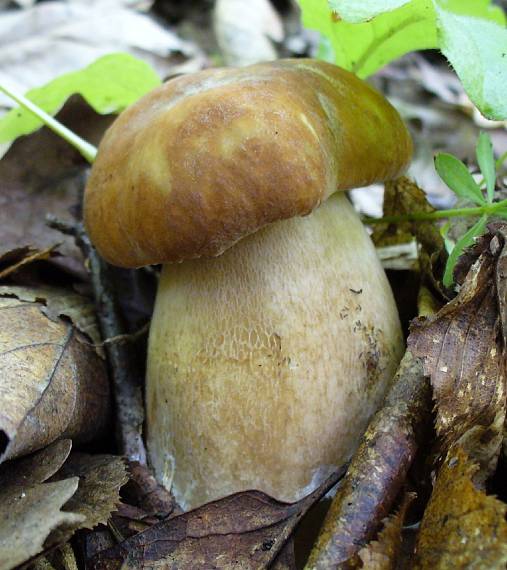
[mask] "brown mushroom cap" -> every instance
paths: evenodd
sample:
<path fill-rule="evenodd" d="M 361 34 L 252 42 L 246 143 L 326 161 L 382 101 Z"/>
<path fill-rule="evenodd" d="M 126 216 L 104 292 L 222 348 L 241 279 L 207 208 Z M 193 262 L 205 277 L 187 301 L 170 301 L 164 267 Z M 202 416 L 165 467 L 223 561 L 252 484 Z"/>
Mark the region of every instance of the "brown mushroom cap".
<path fill-rule="evenodd" d="M 85 221 L 90 237 L 104 258 L 115 265 L 133 267 L 156 263 L 176 262 L 191 258 L 218 256 L 241 238 L 275 221 L 309 213 L 337 190 L 345 190 L 396 177 L 405 169 L 411 157 L 412 143 L 406 128 L 397 112 L 378 92 L 349 72 L 321 60 L 284 60 L 237 69 L 213 69 L 174 79 L 151 92 L 120 115 L 102 140 L 85 193 Z"/>

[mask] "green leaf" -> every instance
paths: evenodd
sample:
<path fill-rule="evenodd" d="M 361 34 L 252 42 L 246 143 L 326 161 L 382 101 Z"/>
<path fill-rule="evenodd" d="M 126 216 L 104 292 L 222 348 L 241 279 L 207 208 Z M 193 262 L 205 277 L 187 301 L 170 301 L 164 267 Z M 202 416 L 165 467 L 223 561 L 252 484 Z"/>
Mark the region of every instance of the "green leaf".
<path fill-rule="evenodd" d="M 483 176 L 486 184 L 488 201 L 489 203 L 493 202 L 496 179 L 495 168 L 495 162 L 492 144 L 491 140 L 488 134 L 481 132 L 478 139 L 476 150 L 477 161 Z"/>
<path fill-rule="evenodd" d="M 468 247 L 474 243 L 474 238 L 483 233 L 487 223 L 488 217 L 487 215 L 483 215 L 457 242 L 449 256 L 447 261 L 443 278 L 443 282 L 444 286 L 449 287 L 453 284 L 453 273 L 457 261 L 464 249 Z"/>
<path fill-rule="evenodd" d="M 370 75 L 391 61 L 413 50 L 435 48 L 438 44 L 435 22 L 435 14 L 431 0 L 415 0 L 391 12 L 381 14 L 368 21 L 361 23 L 351 23 L 343 17 L 360 2 L 333 2 L 341 19 L 336 21 L 326 0 L 299 0 L 303 13 L 303 24 L 308 28 L 318 30 L 329 39 L 334 50 L 336 63 L 364 78 Z"/>
<path fill-rule="evenodd" d="M 495 120 L 503 120 L 507 118 L 507 99 L 505 95 L 505 90 L 507 83 L 507 30 L 504 25 L 474 17 L 459 15 L 437 6 L 438 16 L 439 40 L 441 50 L 454 68 L 471 100 L 487 118 Z"/>
<path fill-rule="evenodd" d="M 503 209 L 496 210 L 493 215 L 493 216 L 497 216 L 503 218 L 503 219 L 507 219 L 507 208 L 501 208 Z"/>
<path fill-rule="evenodd" d="M 329 5 L 326 0 L 299 0 L 302 10 L 303 24 L 308 28 L 317 30 L 330 40 L 335 53 L 335 63 L 354 72 L 361 77 L 367 77 L 391 61 L 411 51 L 439 47 L 440 39 L 437 32 L 437 14 L 433 0 L 411 0 L 407 2 L 400 0 L 368 0 L 367 2 L 355 0 L 330 0 Z M 490 5 L 490 0 L 447 0 L 445 7 L 457 14 L 464 14 L 491 20 L 503 24 L 506 19 L 501 9 Z"/>
<path fill-rule="evenodd" d="M 408 3 L 412 0 L 363 0 L 359 2 L 356 1 L 352 2 L 348 0 L 329 0 L 329 4 L 332 10 L 342 19 L 350 23 L 358 23 L 370 20 L 382 13 L 391 11 Z"/>
<path fill-rule="evenodd" d="M 479 205 L 484 205 L 486 201 L 480 189 L 467 168 L 462 162 L 452 155 L 445 153 L 439 153 L 435 159 L 435 166 L 438 173 L 441 178 L 446 184 L 457 196 L 473 202 Z"/>
<path fill-rule="evenodd" d="M 100 114 L 120 112 L 147 92 L 160 84 L 160 80 L 155 71 L 147 64 L 126 53 L 117 53 L 102 57 L 84 69 L 63 75 L 40 88 L 33 89 L 27 93 L 27 98 L 51 115 L 56 114 L 71 95 L 78 93 Z M 0 119 L 0 143 L 10 142 L 22 135 L 29 134 L 42 126 L 43 122 L 25 109 L 18 108 L 12 110 Z"/>

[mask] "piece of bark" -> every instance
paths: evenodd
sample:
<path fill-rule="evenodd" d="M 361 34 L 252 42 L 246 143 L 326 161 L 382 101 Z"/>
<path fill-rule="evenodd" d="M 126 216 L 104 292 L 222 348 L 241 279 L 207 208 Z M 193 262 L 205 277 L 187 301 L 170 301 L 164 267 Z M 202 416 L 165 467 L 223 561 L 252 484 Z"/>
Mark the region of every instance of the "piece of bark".
<path fill-rule="evenodd" d="M 421 360 L 408 351 L 404 356 L 382 407 L 371 422 L 352 461 L 345 477 L 327 515 L 316 544 L 311 553 L 307 568 L 318 570 L 331 570 L 343 565 L 373 538 L 382 520 L 388 515 L 405 479 L 418 447 L 418 437 L 430 408 L 430 384 L 424 376 Z"/>
<path fill-rule="evenodd" d="M 402 534 L 405 517 L 408 509 L 415 497 L 415 493 L 407 493 L 404 497 L 401 505 L 397 512 L 389 517 L 384 522 L 384 526 L 377 538 L 359 551 L 358 557 L 361 561 L 363 570 L 395 570 L 401 555 L 403 538 Z"/>
<path fill-rule="evenodd" d="M 172 513 L 177 508 L 176 514 L 182 513 L 177 507 L 173 497 L 169 491 L 159 484 L 146 466 L 136 462 L 129 462 L 129 472 L 130 476 L 129 481 L 124 489 L 123 494 L 127 500 L 134 504 L 145 512 L 147 516 L 157 516 L 163 518 Z"/>

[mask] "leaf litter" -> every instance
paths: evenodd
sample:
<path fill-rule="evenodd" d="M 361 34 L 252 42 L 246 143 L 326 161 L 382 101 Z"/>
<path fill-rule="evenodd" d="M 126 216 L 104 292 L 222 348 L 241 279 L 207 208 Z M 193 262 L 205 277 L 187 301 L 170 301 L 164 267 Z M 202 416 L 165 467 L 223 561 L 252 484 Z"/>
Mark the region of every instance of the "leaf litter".
<path fill-rule="evenodd" d="M 502 441 L 506 407 L 506 370 L 504 329 L 500 309 L 504 303 L 505 281 L 498 269 L 504 262 L 505 235 L 506 225 L 483 240 L 484 250 L 471 266 L 462 283 L 458 295 L 435 315 L 413 323 L 408 343 L 411 351 L 423 359 L 425 374 L 430 377 L 435 401 L 436 425 L 440 455 L 444 458 L 451 446 L 459 442 L 471 458 L 481 464 L 481 470 L 475 475 L 484 481 L 495 468 Z"/>
<path fill-rule="evenodd" d="M 308 510 L 338 482 L 341 474 L 337 471 L 315 491 L 298 502 L 290 504 L 280 502 L 259 491 L 248 491 L 237 493 L 161 522 L 108 550 L 99 553 L 88 563 L 91 570 L 110 570 L 122 568 L 159 568 L 179 570 L 193 570 L 206 567 L 227 569 L 240 568 L 267 568 L 276 563 L 279 555 L 288 556 L 284 549 L 298 523 Z M 285 560 L 277 568 L 292 568 Z"/>
<path fill-rule="evenodd" d="M 431 498 L 424 514 L 417 542 L 414 570 L 451 570 L 465 568 L 473 568 L 489 570 L 504 569 L 507 562 L 507 523 L 505 519 L 507 508 L 506 504 L 476 489 L 473 483 L 478 467 L 471 462 L 461 447 L 457 446 L 450 450 L 437 477 Z"/>
<path fill-rule="evenodd" d="M 119 502 L 119 491 L 127 479 L 125 463 L 121 458 L 109 455 L 89 455 L 74 453 L 70 454 L 71 440 L 61 440 L 34 454 L 3 463 L 0 467 L 0 553 L 0 570 L 8 570 L 49 548 L 67 541 L 77 529 L 92 528 L 100 523 L 104 525 Z"/>
<path fill-rule="evenodd" d="M 108 423 L 111 410 L 109 390 L 105 364 L 89 340 L 70 323 L 59 318 L 52 320 L 40 310 L 46 308 L 38 303 L 22 301 L 14 296 L 0 296 L 0 396 L 3 404 L 0 410 L 0 462 L 42 448 L 60 437 L 70 437 L 80 441 L 88 441 L 103 433 Z M 37 297 L 36 289 L 32 294 Z"/>

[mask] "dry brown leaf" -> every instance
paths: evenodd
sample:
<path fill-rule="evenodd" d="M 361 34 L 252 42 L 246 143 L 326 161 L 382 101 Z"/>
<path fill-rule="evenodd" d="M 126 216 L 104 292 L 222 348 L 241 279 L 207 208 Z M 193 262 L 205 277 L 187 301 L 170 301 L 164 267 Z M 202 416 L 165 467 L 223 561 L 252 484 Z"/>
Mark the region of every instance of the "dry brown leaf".
<path fill-rule="evenodd" d="M 81 332 L 87 335 L 96 346 L 100 346 L 101 342 L 101 338 L 96 317 L 95 306 L 92 301 L 85 297 L 67 289 L 41 286 L 36 287 L 23 287 L 12 285 L 0 285 L 0 297 L 15 297 L 21 301 L 36 302 L 40 304 L 40 311 L 56 323 L 61 316 L 69 318 L 73 325 Z"/>
<path fill-rule="evenodd" d="M 78 566 L 74 552 L 70 543 L 66 543 L 58 547 L 54 548 L 45 556 L 38 557 L 30 567 L 29 570 L 80 570 Z"/>
<path fill-rule="evenodd" d="M 339 479 L 339 475 L 335 474 L 313 493 L 296 503 L 290 504 L 282 503 L 257 490 L 237 493 L 157 524 L 145 531 L 128 539 L 111 549 L 101 552 L 90 561 L 90 570 L 136 569 L 151 568 L 182 570 L 193 570 L 200 568 L 234 569 L 239 568 L 269 568 L 282 553 L 284 558 L 279 564 L 279 569 L 291 569 L 290 552 L 283 550 L 295 527 L 304 515 Z"/>
<path fill-rule="evenodd" d="M 52 553 L 51 559 L 54 560 L 58 570 L 79 570 L 75 555 L 70 543 L 66 543 L 59 547 L 53 555 Z"/>
<path fill-rule="evenodd" d="M 0 489 L 0 570 L 10 570 L 40 552 L 47 544 L 47 539 L 52 530 L 61 525 L 78 524 L 85 518 L 81 515 L 61 511 L 63 506 L 75 492 L 78 486 L 79 479 L 76 477 L 56 482 L 37 484 L 25 487 L 15 486 L 10 486 Z"/>
<path fill-rule="evenodd" d="M 415 239 L 421 247 L 419 252 L 418 259 L 421 271 L 433 285 L 437 285 L 435 277 L 439 276 L 443 269 L 447 255 L 442 237 L 437 227 L 431 222 L 422 222 L 408 222 L 384 224 L 375 224 L 372 238 L 377 248 L 391 247 L 411 242 Z M 392 216 L 410 214 L 416 212 L 422 212 L 429 213 L 435 210 L 429 203 L 426 194 L 410 179 L 403 177 L 397 180 L 386 183 L 384 197 L 384 216 Z"/>
<path fill-rule="evenodd" d="M 409 340 L 409 348 L 424 360 L 424 373 L 431 377 L 436 411 L 436 427 L 440 442 L 441 453 L 443 457 L 454 443 L 460 441 L 466 452 L 482 465 L 476 480 L 485 480 L 496 464 L 502 438 L 502 432 L 506 411 L 506 367 L 503 335 L 499 316 L 496 269 L 498 252 L 494 253 L 488 247 L 471 267 L 457 297 L 447 304 L 434 316 L 415 323 Z"/>
<path fill-rule="evenodd" d="M 507 524 L 505 520 L 507 505 L 475 488 L 472 481 L 477 468 L 469 461 L 462 448 L 453 448 L 449 452 L 436 480 L 432 495 L 423 518 L 417 542 L 416 557 L 413 568 L 417 570 L 457 570 L 464 569 L 505 570 L 507 559 Z"/>
<path fill-rule="evenodd" d="M 40 552 L 45 548 L 63 543 L 69 539 L 75 530 L 86 528 L 90 529 L 100 523 L 106 523 L 119 501 L 119 490 L 127 480 L 126 465 L 121 457 L 106 455 L 91 455 L 74 453 L 67 459 L 71 445 L 70 440 L 62 440 L 53 444 L 42 450 L 27 457 L 6 462 L 0 466 L 0 489 L 4 490 L 4 495 L 0 494 L 0 518 L 9 516 L 10 511 L 4 510 L 3 497 L 7 497 L 5 509 L 10 509 L 10 497 L 30 498 L 26 515 L 15 513 L 16 517 L 25 516 L 34 520 L 41 538 L 37 543 L 36 549 L 23 556 L 21 562 Z M 0 521 L 0 570 L 6 551 L 5 546 L 11 539 L 14 527 L 18 525 L 16 532 L 22 537 L 18 540 L 32 539 L 31 530 L 24 527 L 25 519 L 20 518 L 12 521 L 10 527 L 4 529 Z M 63 483 L 64 500 L 59 504 L 55 513 L 49 513 L 39 497 L 45 493 L 43 481 L 48 485 Z M 39 524 L 37 517 L 39 512 L 50 517 L 46 526 Z M 73 481 L 73 495 L 64 493 L 68 481 Z M 49 561 L 54 564 L 54 553 L 49 556 Z M 53 508 L 53 499 L 48 508 Z M 64 513 L 58 513 L 61 506 Z M 47 487 L 50 495 L 52 487 Z"/>
<path fill-rule="evenodd" d="M 60 242 L 59 251 L 61 256 L 52 258 L 51 262 L 86 277 L 81 254 L 72 237 L 64 235 L 46 225 L 46 215 L 51 214 L 70 223 L 74 219 L 72 213 L 79 209 L 86 165 L 79 153 L 60 137 L 45 128 L 29 136 L 18 139 L 0 161 L 0 258 L 4 253 L 29 246 L 41 251 Z M 94 144 L 98 143 L 103 132 L 112 121 L 112 117 L 97 115 L 81 97 L 73 96 L 56 117 L 76 132 Z"/>
<path fill-rule="evenodd" d="M 70 437 L 79 441 L 89 440 L 98 435 L 105 427 L 109 414 L 109 387 L 104 363 L 87 340 L 71 324 L 60 319 L 53 321 L 41 313 L 40 304 L 24 302 L 17 299 L 0 297 L 0 398 L 2 405 L 0 412 L 0 461 L 22 455 L 43 447 L 60 437 Z"/>
<path fill-rule="evenodd" d="M 120 500 L 119 490 L 128 480 L 125 462 L 121 457 L 109 455 L 91 455 L 74 452 L 53 479 L 60 479 L 75 476 L 79 477 L 80 482 L 78 490 L 66 504 L 65 509 L 84 516 L 84 521 L 79 523 L 79 528 L 91 529 L 100 523 L 105 524 L 111 513 L 117 506 Z"/>
<path fill-rule="evenodd" d="M 14 255 L 15 262 L 7 264 L 5 268 L 0 269 L 0 279 L 4 279 L 19 270 L 20 268 L 36 261 L 46 260 L 50 258 L 52 254 L 54 254 L 58 244 L 55 244 L 43 250 L 31 250 L 28 247 L 15 250 L 17 254 L 24 250 L 28 253 L 25 255 L 18 259 L 16 259 L 17 255 Z M 13 252 L 8 252 L 2 256 L 4 260 L 10 256 Z"/>
<path fill-rule="evenodd" d="M 399 559 L 402 545 L 402 530 L 406 513 L 408 508 L 416 495 L 412 493 L 407 493 L 397 513 L 386 519 L 384 526 L 377 539 L 366 546 L 359 551 L 358 555 L 363 564 L 362 567 L 366 570 L 395 570 Z"/>
<path fill-rule="evenodd" d="M 45 557 L 41 557 L 34 562 L 30 569 L 31 570 L 56 570 L 52 564 Z"/>
<path fill-rule="evenodd" d="M 44 449 L 25 457 L 18 459 L 5 462 L 0 465 L 0 488 L 4 488 L 10 485 L 26 486 L 44 482 L 56 473 L 62 466 L 69 455 L 72 445 L 71 440 L 65 439 L 53 443 Z"/>
<path fill-rule="evenodd" d="M 433 212 L 436 210 L 429 204 L 425 193 L 410 179 L 403 177 L 394 181 L 386 182 L 384 195 L 383 212 L 384 216 L 390 216 L 410 214 L 414 212 Z M 391 245 L 403 243 L 411 241 L 414 235 L 415 225 L 412 221 L 393 224 L 381 224 L 375 225 L 374 232 L 371 237 L 376 245 Z"/>

